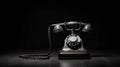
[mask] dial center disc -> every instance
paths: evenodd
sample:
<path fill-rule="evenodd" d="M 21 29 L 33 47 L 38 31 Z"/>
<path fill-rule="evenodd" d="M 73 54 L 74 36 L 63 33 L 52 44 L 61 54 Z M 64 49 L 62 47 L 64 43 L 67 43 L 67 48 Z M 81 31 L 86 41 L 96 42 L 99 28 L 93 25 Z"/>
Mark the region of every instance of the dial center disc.
<path fill-rule="evenodd" d="M 73 36 L 70 36 L 68 39 L 73 42 L 77 40 L 77 37 Z"/>

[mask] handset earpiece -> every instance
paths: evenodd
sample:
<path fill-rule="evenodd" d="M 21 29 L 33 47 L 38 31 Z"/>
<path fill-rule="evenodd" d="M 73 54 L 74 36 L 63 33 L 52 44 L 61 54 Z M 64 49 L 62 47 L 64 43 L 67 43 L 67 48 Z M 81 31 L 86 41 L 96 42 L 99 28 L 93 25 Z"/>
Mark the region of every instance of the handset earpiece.
<path fill-rule="evenodd" d="M 90 24 L 86 24 L 82 30 L 83 32 L 87 32 L 91 30 L 92 30 L 91 27 L 91 25 Z"/>
<path fill-rule="evenodd" d="M 63 29 L 62 25 L 64 25 L 64 23 L 59 23 L 55 24 L 49 25 L 54 27 L 52 31 L 55 33 L 57 33 L 63 31 Z"/>
<path fill-rule="evenodd" d="M 55 25 L 54 26 L 53 32 L 55 33 L 63 31 L 63 29 L 61 25 L 57 24 Z"/>

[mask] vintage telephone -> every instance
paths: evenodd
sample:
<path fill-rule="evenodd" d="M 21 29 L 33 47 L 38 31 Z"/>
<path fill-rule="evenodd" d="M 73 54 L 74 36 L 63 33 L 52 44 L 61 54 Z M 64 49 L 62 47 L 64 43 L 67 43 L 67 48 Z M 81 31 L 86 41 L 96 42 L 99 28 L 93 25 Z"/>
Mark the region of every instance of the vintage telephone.
<path fill-rule="evenodd" d="M 51 38 L 51 32 L 55 33 L 53 34 L 52 35 L 56 35 L 54 34 L 59 33 L 65 31 L 70 32 L 66 35 L 64 36 L 60 36 L 64 38 L 62 39 L 58 42 L 61 46 L 62 45 L 64 46 L 59 50 L 58 57 L 60 59 L 74 59 L 79 58 L 81 59 L 86 58 L 90 58 L 90 56 L 87 50 L 88 49 L 85 49 L 83 44 L 83 40 L 80 35 L 81 33 L 79 32 L 87 32 L 89 31 L 91 26 L 89 25 L 91 24 L 81 22 L 73 21 L 68 21 L 70 22 L 59 23 L 50 25 L 48 28 L 48 36 L 50 44 L 50 48 L 48 53 L 46 55 L 36 54 L 38 55 L 33 54 L 35 55 L 29 54 L 25 55 L 21 55 L 18 57 L 24 58 L 39 59 L 48 59 L 50 54 L 51 54 L 53 47 L 52 39 L 53 41 L 58 41 L 54 39 L 54 40 Z M 59 43 L 60 42 L 62 43 Z"/>
<path fill-rule="evenodd" d="M 90 24 L 85 23 L 81 22 L 74 21 L 70 21 L 70 22 L 61 23 L 57 24 L 53 24 L 54 28 L 54 32 L 56 33 L 60 33 L 59 32 L 63 31 L 63 29 L 61 25 L 64 25 L 66 30 L 71 32 L 65 37 L 64 41 L 64 45 L 61 51 L 59 52 L 58 57 L 61 59 L 65 59 L 72 58 L 70 59 L 78 58 L 82 58 L 80 59 L 86 58 L 90 58 L 90 56 L 87 50 L 88 49 L 85 49 L 83 44 L 83 40 L 80 35 L 81 33 L 79 32 L 88 32 L 90 29 Z M 76 32 L 77 30 L 78 32 L 79 33 Z"/>

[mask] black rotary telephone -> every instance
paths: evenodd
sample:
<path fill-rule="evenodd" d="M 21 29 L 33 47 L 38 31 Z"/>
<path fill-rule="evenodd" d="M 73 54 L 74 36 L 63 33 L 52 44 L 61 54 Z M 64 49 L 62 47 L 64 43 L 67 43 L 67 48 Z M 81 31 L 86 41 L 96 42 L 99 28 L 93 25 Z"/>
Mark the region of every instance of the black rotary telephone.
<path fill-rule="evenodd" d="M 53 24 L 51 24 L 48 28 L 48 35 L 50 46 L 49 51 L 46 55 L 38 54 L 29 54 L 21 55 L 18 57 L 23 58 L 38 59 L 48 59 L 50 54 L 51 54 L 53 47 L 52 39 L 54 42 L 55 40 L 51 38 L 51 32 L 55 33 L 59 33 L 65 30 L 65 31 L 69 31 L 70 33 L 69 32 L 66 37 L 65 35 L 63 40 L 62 38 L 59 42 L 63 42 L 61 43 L 63 46 L 60 50 L 58 54 L 58 58 L 61 59 L 69 59 L 82 58 L 80 59 L 86 58 L 90 58 L 90 56 L 87 50 L 88 49 L 85 49 L 83 44 L 83 40 L 80 35 L 81 33 L 79 32 L 88 32 L 90 30 L 91 26 L 90 24 L 81 22 L 74 21 L 70 21 L 68 22 Z M 77 34 L 76 31 L 79 31 Z"/>

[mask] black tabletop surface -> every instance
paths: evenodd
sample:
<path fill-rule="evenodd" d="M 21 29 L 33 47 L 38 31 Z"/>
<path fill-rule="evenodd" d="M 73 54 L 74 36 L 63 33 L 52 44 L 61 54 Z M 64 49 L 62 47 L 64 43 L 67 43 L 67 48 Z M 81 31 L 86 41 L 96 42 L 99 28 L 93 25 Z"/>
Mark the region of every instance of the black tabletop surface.
<path fill-rule="evenodd" d="M 28 59 L 18 58 L 20 57 L 18 56 L 23 54 L 23 52 L 14 52 L 16 51 L 12 52 L 7 52 L 1 53 L 0 58 L 0 65 L 4 67 L 8 66 L 9 67 L 19 67 L 17 66 L 22 67 L 116 67 L 120 66 L 119 61 L 120 63 L 120 54 L 116 51 L 108 51 L 110 50 L 105 51 L 101 51 L 93 50 L 94 51 L 90 51 L 91 57 L 91 59 L 58 59 L 57 53 L 54 52 L 50 57 L 49 59 L 42 59 L 36 60 L 32 59 Z"/>

